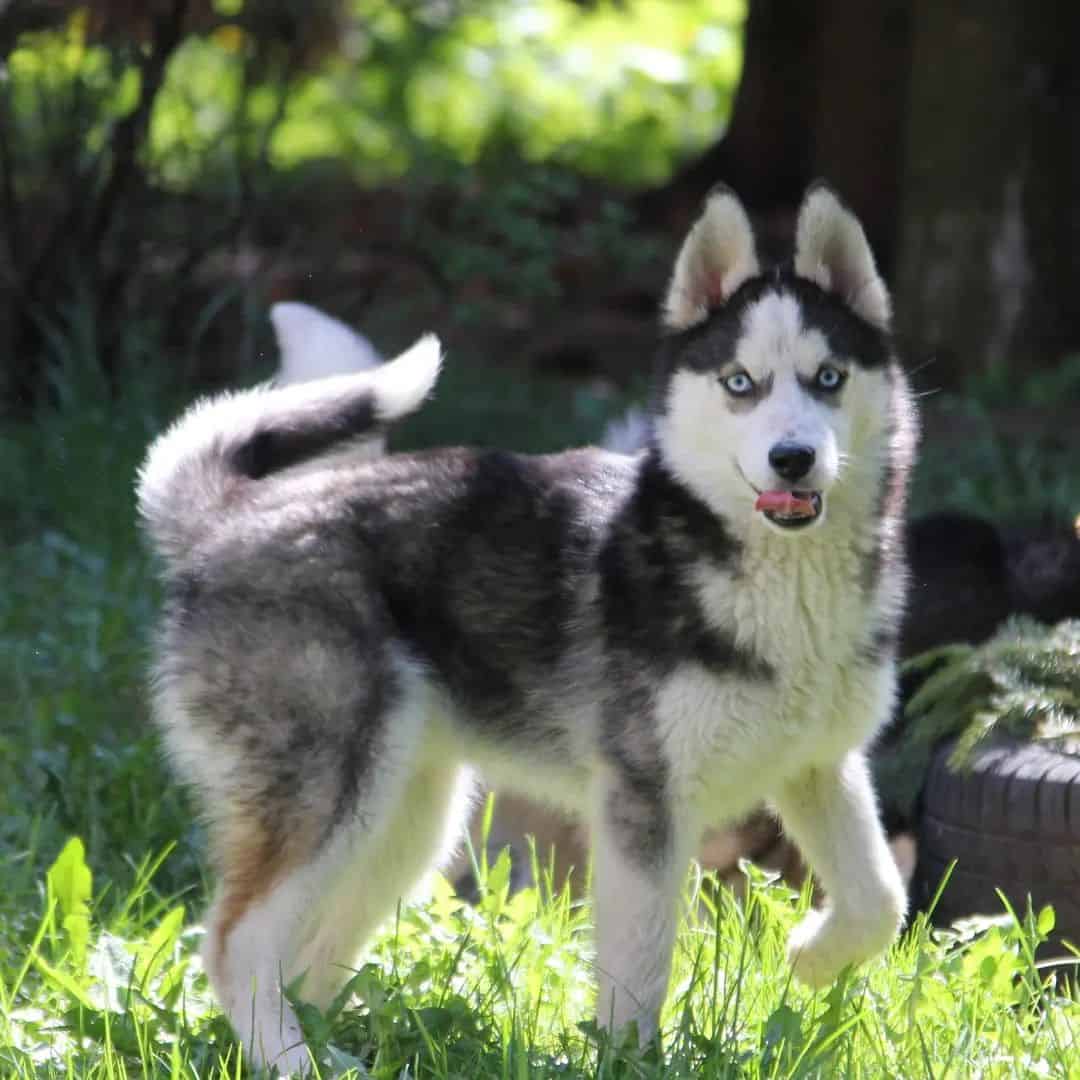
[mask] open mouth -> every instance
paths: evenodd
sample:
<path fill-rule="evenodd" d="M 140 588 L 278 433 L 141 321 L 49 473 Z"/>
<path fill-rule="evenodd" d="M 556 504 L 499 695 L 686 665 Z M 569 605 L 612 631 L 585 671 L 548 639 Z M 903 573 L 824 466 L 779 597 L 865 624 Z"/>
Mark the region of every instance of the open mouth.
<path fill-rule="evenodd" d="M 787 529 L 798 529 L 812 524 L 820 517 L 823 507 L 821 493 L 816 491 L 785 490 L 759 491 L 754 510 L 762 512 L 769 521 L 779 527 Z"/>

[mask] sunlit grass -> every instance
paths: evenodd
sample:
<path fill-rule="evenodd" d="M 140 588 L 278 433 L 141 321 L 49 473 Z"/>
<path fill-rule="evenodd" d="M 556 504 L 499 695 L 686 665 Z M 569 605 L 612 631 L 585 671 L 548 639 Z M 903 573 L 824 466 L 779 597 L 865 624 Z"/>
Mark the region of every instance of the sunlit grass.
<path fill-rule="evenodd" d="M 543 887 L 508 895 L 509 863 L 505 854 L 487 871 L 476 907 L 457 898 L 443 879 L 436 877 L 427 898 L 403 905 L 361 957 L 348 985 L 325 1015 L 307 1006 L 299 1010 L 319 1075 L 453 1077 L 1075 1076 L 1078 1068 L 1080 1005 L 1073 986 L 1034 959 L 1034 947 L 1053 922 L 1048 911 L 1021 921 L 1008 916 L 980 932 L 931 933 L 922 918 L 887 958 L 840 979 L 828 992 L 811 993 L 791 982 L 782 947 L 786 932 L 807 902 L 748 868 L 750 885 L 744 902 L 691 878 L 663 1031 L 663 1051 L 614 1044 L 600 1035 L 591 1020 L 592 970 L 588 906 Z M 0 1058 L 6 1076 L 236 1076 L 242 1072 L 242 1053 L 210 998 L 197 955 L 201 934 L 188 908 L 154 888 L 155 859 L 148 856 L 127 875 L 127 891 L 93 880 L 79 841 L 72 839 L 49 870 L 33 913 L 0 969 Z"/>
<path fill-rule="evenodd" d="M 240 1052 L 210 996 L 198 957 L 206 892 L 202 837 L 188 804 L 161 764 L 142 690 L 147 631 L 158 600 L 147 557 L 135 535 L 132 489 L 133 472 L 147 441 L 179 405 L 150 381 L 133 376 L 118 402 L 69 356 L 55 387 L 59 407 L 0 433 L 0 504 L 6 572 L 0 598 L 0 1074 L 4 1077 L 235 1077 L 244 1072 Z M 543 888 L 508 896 L 505 862 L 487 871 L 480 905 L 468 907 L 437 882 L 428 898 L 404 906 L 365 952 L 348 992 L 325 1017 L 307 1008 L 302 1015 L 321 1073 L 381 1077 L 1080 1077 L 1080 1010 L 1068 967 L 1038 967 L 1033 949 L 1051 916 L 1009 918 L 983 932 L 933 932 L 921 921 L 889 957 L 815 995 L 790 982 L 783 940 L 805 900 L 756 875 L 746 903 L 688 881 L 688 920 L 679 938 L 660 1054 L 606 1044 L 590 1024 L 593 978 L 589 907 Z M 573 398 L 562 384 L 523 385 L 517 376 L 461 372 L 451 380 L 430 417 L 400 435 L 407 444 L 478 438 L 536 449 L 593 438 L 617 401 Z"/>

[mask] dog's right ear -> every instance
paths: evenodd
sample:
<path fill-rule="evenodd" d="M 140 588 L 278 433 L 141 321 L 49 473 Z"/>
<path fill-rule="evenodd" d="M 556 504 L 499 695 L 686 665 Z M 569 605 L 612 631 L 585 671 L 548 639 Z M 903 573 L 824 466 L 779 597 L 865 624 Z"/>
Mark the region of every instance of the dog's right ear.
<path fill-rule="evenodd" d="M 690 230 L 678 255 L 663 309 L 663 322 L 667 328 L 677 331 L 684 330 L 704 320 L 712 310 L 722 305 L 745 281 L 760 272 L 750 220 L 737 196 L 724 186 L 711 191 L 703 214 Z"/>

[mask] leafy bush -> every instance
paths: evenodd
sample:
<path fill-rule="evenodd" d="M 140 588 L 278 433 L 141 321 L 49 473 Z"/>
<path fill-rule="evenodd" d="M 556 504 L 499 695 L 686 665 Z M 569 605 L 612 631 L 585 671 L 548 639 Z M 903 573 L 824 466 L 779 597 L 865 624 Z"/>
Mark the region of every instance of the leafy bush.
<path fill-rule="evenodd" d="M 1080 513 L 1080 471 L 1075 466 L 1076 451 L 1075 434 L 1051 423 L 1048 415 L 1034 420 L 1023 435 L 1003 433 L 993 412 L 979 400 L 951 397 L 932 401 L 927 410 L 941 416 L 943 429 L 950 424 L 959 435 L 922 447 L 914 476 L 911 507 L 915 514 L 944 509 L 962 510 L 1000 522 L 1036 521 L 1045 518 L 1071 523 Z"/>
<path fill-rule="evenodd" d="M 1018 406 L 1038 408 L 1055 408 L 1067 402 L 1080 404 L 1080 353 L 1064 357 L 1054 366 L 1038 369 L 1029 369 L 1014 358 L 1010 363 L 1000 363 L 984 374 L 969 379 L 965 388 L 965 397 L 988 407 L 1012 408 Z M 1023 378 L 1017 379 L 1017 371 L 1023 371 Z"/>
<path fill-rule="evenodd" d="M 957 740 L 949 764 L 962 769 L 976 747 L 1003 735 L 1045 742 L 1064 752 L 1080 754 L 1080 619 L 1065 620 L 1051 629 L 1029 618 L 1014 617 L 992 638 L 981 645 L 950 644 L 915 657 L 904 665 L 905 672 L 925 679 L 906 705 L 904 735 L 874 764 L 879 784 L 890 802 L 910 813 L 922 785 L 933 752 L 945 739 Z"/>
<path fill-rule="evenodd" d="M 273 84 L 261 86 L 248 104 L 248 123 L 257 129 L 282 110 L 269 140 L 270 164 L 285 169 L 315 158 L 336 158 L 369 183 L 400 175 L 416 165 L 416 147 L 438 148 L 460 162 L 489 168 L 503 161 L 557 162 L 576 171 L 632 185 L 663 179 L 680 159 L 712 140 L 728 115 L 741 64 L 742 0 L 638 0 L 581 4 L 566 0 L 544 0 L 402 5 L 380 0 L 355 0 L 343 6 L 341 47 L 298 76 L 283 105 Z M 150 149 L 155 158 L 171 163 L 170 178 L 188 184 L 199 178 L 181 167 L 194 137 L 209 151 L 232 131 L 231 111 L 241 105 L 243 60 L 252 43 L 239 18 L 210 35 L 191 39 L 178 56 L 155 120 Z"/>
<path fill-rule="evenodd" d="M 380 303 L 404 326 L 437 306 L 441 321 L 483 327 L 516 305 L 541 326 L 564 300 L 563 270 L 593 259 L 633 277 L 655 251 L 630 225 L 609 187 L 654 182 L 718 133 L 726 118 L 741 61 L 742 0 L 630 0 L 624 3 L 545 0 L 397 4 L 386 0 L 323 0 L 307 5 L 220 0 L 130 7 L 100 1 L 73 8 L 32 0 L 0 10 L 0 242 L 0 275 L 11 285 L 0 298 L 0 341 L 13 361 L 0 372 L 0 403 L 28 405 L 45 395 L 57 312 L 85 307 L 95 353 L 110 379 L 132 324 L 149 322 L 172 355 L 199 356 L 189 375 L 230 379 L 249 370 L 259 347 L 254 318 L 273 289 L 297 293 L 318 269 L 355 297 L 381 290 Z"/>

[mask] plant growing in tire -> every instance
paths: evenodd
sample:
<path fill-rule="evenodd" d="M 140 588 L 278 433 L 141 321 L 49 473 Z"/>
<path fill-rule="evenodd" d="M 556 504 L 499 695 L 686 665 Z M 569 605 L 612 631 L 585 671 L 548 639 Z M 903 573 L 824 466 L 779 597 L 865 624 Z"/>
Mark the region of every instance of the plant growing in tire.
<path fill-rule="evenodd" d="M 920 655 L 907 663 L 906 670 L 924 680 L 907 702 L 902 733 L 876 761 L 876 770 L 886 801 L 919 818 L 919 863 L 913 886 L 913 902 L 924 907 L 930 902 L 950 865 L 956 864 L 934 912 L 939 922 L 979 913 L 998 914 L 1002 909 L 999 888 L 1018 913 L 1050 903 L 1056 911 L 1056 937 L 1080 945 L 1080 620 L 1067 620 L 1049 628 L 1033 620 L 1019 617 L 1008 620 L 996 635 L 980 646 L 949 645 Z"/>

